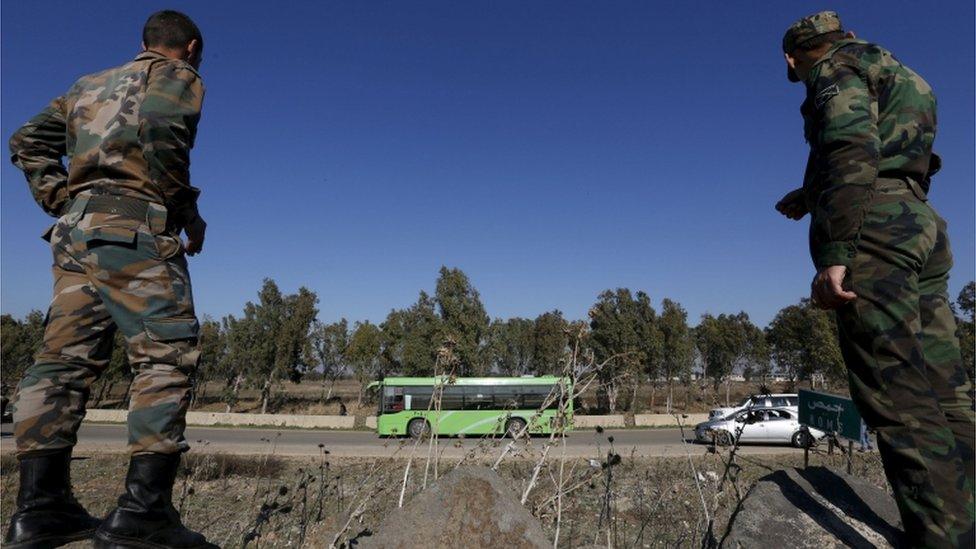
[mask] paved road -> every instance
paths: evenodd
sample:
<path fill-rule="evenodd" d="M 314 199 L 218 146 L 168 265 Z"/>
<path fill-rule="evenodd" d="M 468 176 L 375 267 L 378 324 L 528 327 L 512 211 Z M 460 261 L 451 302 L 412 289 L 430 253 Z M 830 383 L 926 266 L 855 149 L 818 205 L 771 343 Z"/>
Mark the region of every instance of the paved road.
<path fill-rule="evenodd" d="M 187 437 L 195 452 L 206 452 L 242 454 L 265 454 L 273 448 L 274 454 L 289 456 L 314 456 L 320 454 L 319 443 L 334 456 L 347 457 L 375 457 L 408 456 L 414 446 L 410 440 L 380 438 L 374 433 L 366 431 L 327 431 L 274 429 L 187 427 Z M 635 429 L 605 430 L 601 435 L 590 429 L 573 431 L 566 439 L 566 451 L 569 456 L 596 457 L 605 454 L 609 447 L 608 437 L 613 437 L 615 452 L 625 456 L 683 456 L 688 452 L 699 455 L 708 451 L 705 445 L 683 443 L 679 429 Z M 126 432 L 124 425 L 86 424 L 81 427 L 77 452 L 121 452 L 125 450 Z M 466 452 L 478 449 L 479 439 L 444 438 L 439 441 L 445 456 L 460 456 Z M 787 453 L 800 451 L 786 446 L 748 446 L 741 449 L 741 453 Z M 4 424 L 0 446 L 0 451 L 6 453 L 13 450 L 10 424 Z M 548 438 L 532 438 L 531 447 L 520 450 L 527 454 L 539 451 Z M 417 453 L 426 453 L 427 447 L 417 448 Z M 487 452 L 495 456 L 499 449 L 492 449 Z M 553 447 L 552 452 L 560 451 Z"/>

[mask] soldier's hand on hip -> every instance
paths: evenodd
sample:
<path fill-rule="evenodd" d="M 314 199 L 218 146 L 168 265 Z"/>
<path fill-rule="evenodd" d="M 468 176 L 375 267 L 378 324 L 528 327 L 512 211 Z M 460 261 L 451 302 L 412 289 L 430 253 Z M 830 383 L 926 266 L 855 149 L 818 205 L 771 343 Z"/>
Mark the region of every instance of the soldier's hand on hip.
<path fill-rule="evenodd" d="M 808 213 L 803 193 L 803 189 L 801 188 L 787 193 L 775 206 L 780 213 L 789 218 L 795 220 L 800 220 Z"/>
<path fill-rule="evenodd" d="M 843 289 L 843 284 L 847 269 L 844 265 L 828 266 L 818 272 L 811 285 L 811 300 L 822 309 L 835 309 L 857 298 L 856 293 Z"/>
<path fill-rule="evenodd" d="M 185 248 L 188 255 L 193 256 L 202 251 L 205 235 L 207 225 L 201 216 L 197 215 L 192 221 L 187 224 L 184 230 L 187 237 Z"/>

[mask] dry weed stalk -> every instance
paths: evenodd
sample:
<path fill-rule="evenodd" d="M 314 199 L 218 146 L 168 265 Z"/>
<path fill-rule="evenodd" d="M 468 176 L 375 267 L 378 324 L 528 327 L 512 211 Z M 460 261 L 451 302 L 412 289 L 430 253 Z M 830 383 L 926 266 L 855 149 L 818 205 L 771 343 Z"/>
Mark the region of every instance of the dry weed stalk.
<path fill-rule="evenodd" d="M 560 458 L 558 481 L 549 473 L 557 493 L 545 500 L 545 505 L 556 502 L 554 547 L 558 547 L 561 530 L 562 514 L 562 498 L 566 494 L 589 481 L 590 475 L 584 475 L 584 481 L 567 490 L 566 486 L 568 482 L 565 476 L 566 451 L 566 431 L 568 426 L 569 408 L 574 401 L 589 389 L 606 365 L 625 354 L 616 354 L 597 364 L 592 353 L 587 353 L 583 356 L 581 343 L 584 329 L 580 328 L 575 335 L 573 350 L 563 369 L 562 377 L 569 380 L 570 384 L 560 383 L 558 392 L 554 389 L 531 420 L 536 420 L 550 406 L 558 401 L 557 419 L 543 448 L 521 497 L 521 503 L 525 505 L 538 480 L 539 475 L 548 460 L 550 449 L 559 441 L 562 450 Z M 612 437 L 609 437 L 611 448 L 603 468 L 607 477 L 607 500 L 611 499 L 612 467 L 619 463 L 620 457 L 612 451 Z M 491 468 L 496 469 L 511 450 L 517 440 L 527 435 L 528 423 L 506 446 Z M 535 507 L 536 515 L 542 509 L 541 505 Z M 609 544 L 612 527 L 607 530 Z"/>
<path fill-rule="evenodd" d="M 686 447 L 686 454 L 693 476 L 700 500 L 706 524 L 712 524 L 712 518 L 705 500 L 704 493 L 701 486 L 700 474 L 695 466 L 691 455 L 691 451 L 687 449 L 689 445 L 684 433 L 684 425 L 682 421 L 683 415 L 673 414 L 679 427 L 683 445 Z"/>
<path fill-rule="evenodd" d="M 434 376 L 438 381 L 435 385 L 427 406 L 428 417 L 432 409 L 439 414 L 441 410 L 444 386 L 452 383 L 456 380 L 455 371 L 458 362 L 453 352 L 454 342 L 451 338 L 438 350 L 438 355 L 435 365 Z M 438 440 L 436 429 L 428 422 L 427 436 L 429 437 L 429 443 L 427 459 L 422 484 L 422 490 L 426 488 L 431 460 L 433 456 L 435 460 L 435 480 L 437 476 L 437 465 L 440 455 L 434 455 L 434 447 Z M 416 437 L 404 470 L 398 503 L 398 507 L 402 508 L 405 497 L 406 489 L 414 455 L 422 437 Z M 445 377 L 439 376 L 440 366 L 445 363 L 450 364 L 450 373 Z"/>
<path fill-rule="evenodd" d="M 431 404 L 427 407 L 430 412 L 430 405 L 435 405 L 437 413 L 435 417 L 440 418 L 444 388 L 456 382 L 456 369 L 459 362 L 454 352 L 456 342 L 449 336 L 445 341 L 443 346 L 438 349 L 435 365 L 435 377 L 437 381 L 432 392 Z M 426 489 L 429 471 L 432 459 L 434 468 L 434 481 L 438 478 L 439 455 L 435 451 L 439 438 L 439 428 L 429 424 L 428 436 L 430 437 L 427 458 L 421 490 Z M 438 365 L 448 365 L 449 371 L 445 377 L 438 377 Z"/>
<path fill-rule="evenodd" d="M 562 388 L 557 392 L 554 388 L 531 418 L 505 447 L 491 467 L 494 471 L 512 450 L 517 441 L 528 438 L 528 433 L 531 423 L 539 418 L 549 406 L 559 401 L 557 416 L 559 420 L 553 427 L 547 446 L 552 445 L 556 436 L 564 437 L 567 426 L 568 408 L 569 404 L 584 393 L 597 378 L 599 373 L 612 361 L 627 353 L 613 355 L 597 365 L 592 353 L 587 353 L 585 361 L 580 362 L 580 342 L 582 338 L 582 327 L 577 335 L 573 353 L 563 369 L 563 378 L 569 379 L 572 393 L 567 396 L 563 382 L 558 385 Z M 542 459 L 541 464 L 546 460 Z"/>
<path fill-rule="evenodd" d="M 263 437 L 260 440 L 267 443 L 268 446 L 266 451 L 262 455 L 262 469 L 266 467 L 269 459 L 275 455 L 278 440 L 281 436 L 281 432 L 277 432 L 274 437 L 270 439 Z M 257 482 L 255 485 L 255 490 L 252 496 L 252 503 L 257 500 L 261 487 L 261 483 Z M 265 487 L 266 491 L 270 491 L 271 477 L 268 476 L 266 485 Z"/>
<path fill-rule="evenodd" d="M 375 459 L 369 467 L 369 472 L 359 484 L 356 490 L 349 507 L 350 511 L 346 520 L 334 536 L 329 546 L 332 549 L 343 546 L 340 542 L 355 520 L 360 522 L 364 514 L 369 508 L 388 487 L 390 473 L 377 474 L 384 470 L 379 465 L 379 460 Z M 357 538 L 371 533 L 367 528 L 348 541 L 353 542 Z M 402 446 L 393 453 L 394 458 Z"/>
<path fill-rule="evenodd" d="M 715 494 L 713 498 L 712 511 L 713 519 L 709 523 L 703 544 L 713 547 L 718 545 L 714 532 L 714 517 L 720 504 L 720 499 L 725 493 L 725 483 L 730 482 L 734 491 L 735 503 L 733 507 L 737 508 L 742 502 L 745 496 L 739 485 L 738 475 L 743 470 L 737 461 L 741 437 L 745 427 L 751 420 L 747 419 L 746 423 L 736 427 L 732 442 L 727 453 L 723 453 L 721 457 L 724 467 L 723 473 L 717 485 Z"/>
<path fill-rule="evenodd" d="M 556 504 L 556 509 L 555 530 L 553 544 L 554 549 L 558 547 L 562 514 L 562 500 L 564 492 L 564 473 L 566 458 L 566 447 L 565 436 L 561 437 L 562 451 L 559 468 L 559 477 L 557 485 Z"/>

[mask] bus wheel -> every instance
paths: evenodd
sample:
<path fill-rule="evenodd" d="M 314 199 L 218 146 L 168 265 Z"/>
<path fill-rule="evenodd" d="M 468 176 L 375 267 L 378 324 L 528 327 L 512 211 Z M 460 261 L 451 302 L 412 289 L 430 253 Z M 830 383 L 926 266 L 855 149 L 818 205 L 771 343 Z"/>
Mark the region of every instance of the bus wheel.
<path fill-rule="evenodd" d="M 506 435 L 512 438 L 516 438 L 526 425 L 525 421 L 520 418 L 513 418 L 508 421 L 506 428 Z"/>
<path fill-rule="evenodd" d="M 415 438 L 420 438 L 429 432 L 429 426 L 425 420 L 421 418 L 417 418 L 410 421 L 408 424 L 407 430 L 410 437 Z"/>

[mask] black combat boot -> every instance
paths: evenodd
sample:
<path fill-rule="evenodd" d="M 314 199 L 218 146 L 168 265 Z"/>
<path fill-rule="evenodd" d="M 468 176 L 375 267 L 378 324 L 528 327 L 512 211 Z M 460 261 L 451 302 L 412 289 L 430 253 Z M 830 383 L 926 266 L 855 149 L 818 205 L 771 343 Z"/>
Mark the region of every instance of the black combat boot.
<path fill-rule="evenodd" d="M 218 547 L 208 542 L 203 535 L 192 531 L 183 526 L 179 515 L 172 503 L 172 493 L 181 454 L 145 454 L 132 456 L 125 482 L 127 492 L 118 499 L 118 507 L 105 518 L 95 535 L 94 546 L 99 549 L 135 548 L 157 548 L 207 549 Z"/>
<path fill-rule="evenodd" d="M 20 483 L 17 499 L 17 509 L 12 516 L 3 546 L 12 549 L 37 549 L 57 547 L 73 541 L 91 538 L 99 524 L 99 520 L 89 515 L 73 496 L 70 481 L 71 448 L 40 455 L 19 457 Z"/>

